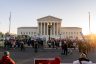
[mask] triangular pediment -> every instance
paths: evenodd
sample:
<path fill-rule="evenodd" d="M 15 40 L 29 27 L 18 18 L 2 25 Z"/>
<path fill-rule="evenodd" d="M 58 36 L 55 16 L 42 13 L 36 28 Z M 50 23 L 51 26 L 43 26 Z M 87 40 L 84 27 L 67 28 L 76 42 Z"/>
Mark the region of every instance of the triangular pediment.
<path fill-rule="evenodd" d="M 63 20 L 52 16 L 47 16 L 45 17 L 43 17 L 36 20 L 38 21 L 59 21 Z"/>

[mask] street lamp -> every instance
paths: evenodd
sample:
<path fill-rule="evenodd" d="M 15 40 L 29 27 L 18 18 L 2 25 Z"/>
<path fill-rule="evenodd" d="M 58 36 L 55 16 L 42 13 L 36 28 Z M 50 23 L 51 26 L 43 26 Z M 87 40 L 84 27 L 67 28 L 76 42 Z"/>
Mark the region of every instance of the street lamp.
<path fill-rule="evenodd" d="M 61 34 L 59 34 L 60 36 L 60 41 L 61 39 Z"/>
<path fill-rule="evenodd" d="M 48 29 L 49 41 L 50 39 L 50 30 L 52 25 L 53 24 L 49 22 L 48 25 Z"/>
<path fill-rule="evenodd" d="M 61 40 L 61 33 L 59 34 L 60 36 L 60 42 Z"/>

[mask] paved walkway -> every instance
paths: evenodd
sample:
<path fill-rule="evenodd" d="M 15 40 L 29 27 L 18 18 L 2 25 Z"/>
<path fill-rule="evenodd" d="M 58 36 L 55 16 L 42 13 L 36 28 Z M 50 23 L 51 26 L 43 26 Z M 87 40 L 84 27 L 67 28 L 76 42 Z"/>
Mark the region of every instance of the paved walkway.
<path fill-rule="evenodd" d="M 71 63 L 75 60 L 78 59 L 79 55 L 79 54 L 78 50 L 73 50 L 73 53 L 71 54 L 66 55 L 68 56 L 64 55 L 61 55 L 61 50 L 59 49 L 40 49 L 39 48 L 38 53 L 34 53 L 34 49 L 30 47 L 27 47 L 25 51 L 20 51 L 20 49 L 10 50 L 9 50 L 11 53 L 11 57 L 15 60 L 17 64 L 34 64 L 34 58 L 53 58 L 57 56 L 61 57 L 61 62 L 64 63 Z M 96 49 L 94 52 L 90 52 L 88 55 L 89 59 L 93 61 L 95 64 L 96 60 Z M 2 56 L 3 56 L 4 49 L 0 48 L 0 59 L 1 57 Z"/>

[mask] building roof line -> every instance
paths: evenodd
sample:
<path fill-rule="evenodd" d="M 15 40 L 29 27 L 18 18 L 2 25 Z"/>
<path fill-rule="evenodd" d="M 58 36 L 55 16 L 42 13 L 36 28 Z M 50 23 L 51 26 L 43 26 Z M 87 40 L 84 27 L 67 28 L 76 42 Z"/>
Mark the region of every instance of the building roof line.
<path fill-rule="evenodd" d="M 37 21 L 48 20 L 54 20 L 52 19 L 56 20 L 60 20 L 61 22 L 62 19 L 52 16 L 44 16 L 46 17 L 42 17 L 38 19 L 37 20 Z"/>
<path fill-rule="evenodd" d="M 68 28 L 66 29 L 70 28 L 68 29 L 74 28 L 81 29 L 83 28 L 77 27 L 60 27 L 63 28 Z"/>
<path fill-rule="evenodd" d="M 22 29 L 31 28 L 37 29 L 39 27 L 18 27 L 18 29 Z"/>

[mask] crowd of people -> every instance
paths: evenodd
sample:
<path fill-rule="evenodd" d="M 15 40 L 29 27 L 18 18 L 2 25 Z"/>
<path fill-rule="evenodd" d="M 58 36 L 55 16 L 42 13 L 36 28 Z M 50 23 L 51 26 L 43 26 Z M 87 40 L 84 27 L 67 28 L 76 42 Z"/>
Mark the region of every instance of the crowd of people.
<path fill-rule="evenodd" d="M 72 52 L 71 48 L 72 49 L 73 48 L 75 49 L 73 50 L 78 49 L 81 54 L 82 52 L 86 54 L 95 48 L 91 45 L 93 44 L 91 44 L 87 41 L 80 40 L 74 39 L 76 40 L 66 39 L 59 39 L 51 38 L 51 39 L 46 41 L 45 39 L 41 38 L 36 38 L 38 39 L 34 38 L 35 39 L 31 38 L 22 38 L 24 39 L 18 38 L 20 39 L 14 38 L 6 38 L 4 42 L 4 48 L 7 49 L 13 48 L 11 49 L 19 48 L 22 50 L 20 51 L 25 50 L 26 46 L 30 46 L 35 49 L 35 52 L 37 52 L 38 48 L 46 48 L 44 47 L 50 48 L 54 48 L 59 49 L 57 48 L 62 49 L 62 54 L 66 55 L 69 53 L 67 52 Z"/>
<path fill-rule="evenodd" d="M 86 58 L 85 54 L 86 56 L 88 53 L 89 52 L 95 48 L 90 44 L 90 42 L 82 40 L 76 40 L 78 39 L 73 40 L 69 39 L 58 39 L 52 38 L 49 40 L 47 40 L 47 41 L 41 38 L 36 39 L 28 38 L 19 39 L 13 38 L 6 38 L 4 42 L 4 48 L 7 49 L 11 49 L 20 48 L 22 52 L 24 50 L 25 52 L 26 46 L 32 46 L 30 47 L 34 48 L 34 52 L 37 53 L 38 52 L 38 48 L 46 48 L 44 47 L 50 48 L 61 49 L 62 50 L 61 53 L 63 55 L 69 55 L 67 54 L 71 52 L 72 54 L 72 50 L 71 49 L 77 50 L 81 53 L 83 53 L 78 60 L 73 62 L 73 64 L 79 64 L 77 63 L 83 64 L 83 60 L 85 63 L 85 61 L 90 63 L 88 64 L 91 64 L 90 60 L 86 59 L 83 59 Z M 1 60 L 0 59 L 0 63 L 2 61 L 4 61 L 2 60 L 3 59 L 6 57 L 4 55 L 4 58 L 3 56 Z M 8 53 L 5 54 L 9 56 L 8 57 L 10 56 L 8 54 L 10 53 L 6 54 Z M 13 64 L 15 64 L 14 60 L 13 62 L 12 60 Z M 47 45 L 48 46 L 45 45 L 46 43 Z M 83 58 L 81 57 L 85 57 Z"/>

